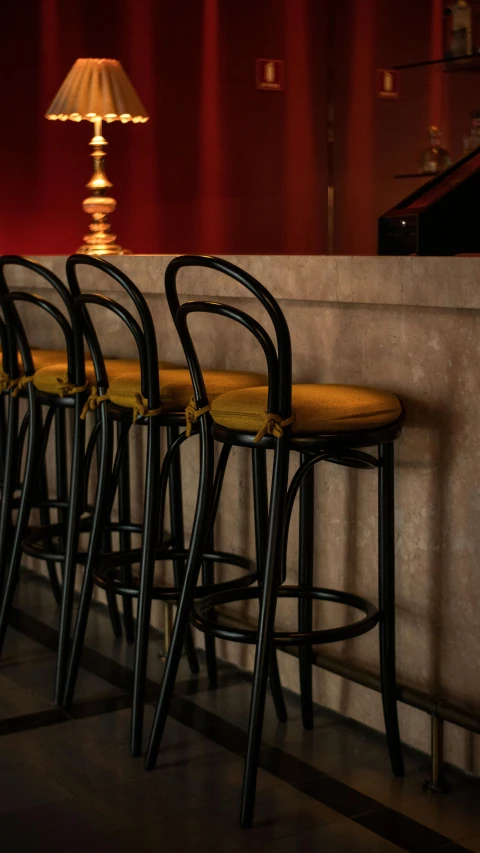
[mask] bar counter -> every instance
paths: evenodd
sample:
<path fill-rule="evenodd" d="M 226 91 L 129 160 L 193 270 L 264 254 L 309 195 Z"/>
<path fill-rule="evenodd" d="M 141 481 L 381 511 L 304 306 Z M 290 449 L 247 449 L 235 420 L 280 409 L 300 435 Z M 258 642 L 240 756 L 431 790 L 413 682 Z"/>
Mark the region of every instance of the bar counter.
<path fill-rule="evenodd" d="M 362 384 L 388 389 L 399 395 L 406 412 L 405 431 L 396 445 L 397 648 L 398 681 L 433 698 L 453 702 L 480 718 L 480 521 L 480 258 L 269 256 L 227 256 L 264 283 L 281 303 L 291 330 L 295 381 Z M 343 588 L 376 599 L 376 475 L 326 465 L 316 472 L 317 554 L 316 581 L 319 586 Z M 248 452 L 235 448 L 219 511 L 217 547 L 253 554 L 253 526 Z M 264 370 L 262 352 L 245 330 L 228 320 L 197 315 L 190 325 L 204 366 Z M 130 276 L 146 296 L 156 323 L 160 358 L 184 363 L 163 293 L 163 275 L 170 256 L 125 256 L 110 259 Z M 376 728 L 383 728 L 379 694 L 318 668 L 314 678 L 314 697 L 321 703 Z M 178 282 L 184 298 L 224 299 L 263 319 L 260 306 L 239 286 L 208 270 L 184 270 Z M 377 635 L 375 631 L 353 641 L 322 650 L 366 671 L 378 672 Z M 447 726 L 446 760 L 480 773 L 480 752 L 471 735 L 461 728 Z M 403 704 L 399 705 L 403 741 L 429 750 L 429 716 Z M 107 356 L 135 357 L 135 345 L 117 317 L 106 311 L 103 343 Z M 182 455 L 187 526 L 191 519 L 195 493 L 197 452 L 193 441 Z M 232 645 L 219 647 L 221 655 L 246 667 L 252 666 L 253 649 Z M 297 690 L 297 663 L 294 656 L 279 654 L 284 684 Z M 108 292 L 112 286 L 91 269 L 82 272 L 81 287 Z M 32 330 L 32 339 L 40 346 L 62 346 L 45 319 L 45 327 Z M 338 605 L 317 611 L 323 626 L 339 620 Z M 65 257 L 37 258 L 63 278 Z M 293 523 L 289 561 L 291 577 L 296 573 L 296 531 Z M 25 274 L 9 277 L 10 286 L 31 288 L 34 284 Z M 285 623 L 295 615 L 279 602 L 278 620 Z"/>

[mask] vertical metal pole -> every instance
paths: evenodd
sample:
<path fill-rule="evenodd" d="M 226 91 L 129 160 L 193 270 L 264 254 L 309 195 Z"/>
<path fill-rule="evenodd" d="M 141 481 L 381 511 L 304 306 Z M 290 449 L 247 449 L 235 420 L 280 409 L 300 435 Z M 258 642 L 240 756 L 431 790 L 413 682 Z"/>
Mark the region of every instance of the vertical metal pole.
<path fill-rule="evenodd" d="M 434 714 L 431 717 L 431 778 L 425 785 L 425 789 L 433 793 L 445 793 L 448 789 L 443 776 L 444 752 L 444 721 Z"/>
<path fill-rule="evenodd" d="M 168 601 L 164 601 L 164 656 L 166 657 L 170 648 L 173 624 L 173 607 L 172 603 Z"/>

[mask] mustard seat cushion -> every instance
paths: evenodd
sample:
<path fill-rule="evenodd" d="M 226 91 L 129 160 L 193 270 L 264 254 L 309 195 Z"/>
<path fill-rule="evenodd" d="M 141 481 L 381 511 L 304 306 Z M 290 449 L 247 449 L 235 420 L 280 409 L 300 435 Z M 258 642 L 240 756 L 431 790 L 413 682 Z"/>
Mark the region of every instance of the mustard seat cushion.
<path fill-rule="evenodd" d="M 58 362 L 61 358 L 66 358 L 65 350 L 46 350 L 38 348 L 31 348 L 31 352 L 33 359 L 35 368 L 39 369 L 52 363 Z M 20 354 L 18 351 L 18 364 L 20 369 L 23 370 L 23 362 Z M 0 353 L 1 355 L 2 349 L 0 345 Z"/>
<path fill-rule="evenodd" d="M 46 393 L 55 394 L 68 393 L 67 372 L 67 364 L 66 353 L 63 360 L 59 360 L 57 351 L 56 362 L 49 363 L 40 369 L 36 370 L 34 377 L 34 384 L 37 389 Z M 108 377 L 112 382 L 115 377 L 120 377 L 132 371 L 140 372 L 138 359 L 105 359 L 105 364 Z M 87 358 L 85 365 L 86 380 L 89 387 L 95 385 L 96 380 L 93 362 Z M 175 365 L 169 362 L 159 362 L 159 368 L 174 369 Z M 37 362 L 35 359 L 35 367 Z"/>
<path fill-rule="evenodd" d="M 61 360 L 66 360 L 66 355 L 65 351 L 53 350 L 47 350 L 36 348 L 32 348 L 31 351 L 35 369 L 38 370 L 48 366 L 49 365 L 57 363 Z M 23 363 L 19 353 L 19 366 L 23 370 Z"/>
<path fill-rule="evenodd" d="M 331 433 L 367 429 L 383 426 L 393 422 L 401 415 L 402 409 L 398 398 L 392 393 L 368 387 L 330 384 L 300 384 L 292 386 L 293 433 Z M 231 429 L 258 433 L 265 425 L 267 411 L 268 387 L 253 387 L 251 388 L 232 391 L 216 398 L 211 404 L 211 414 L 215 423 Z"/>
<path fill-rule="evenodd" d="M 163 411 L 181 411 L 187 407 L 193 394 L 189 370 L 181 368 L 177 369 L 160 369 L 159 374 L 161 401 Z M 243 371 L 225 370 L 204 370 L 203 374 L 208 396 L 210 401 L 219 395 L 236 389 L 247 388 L 265 383 L 265 375 Z M 140 371 L 138 363 L 134 368 L 111 376 L 108 397 L 113 403 L 124 407 L 133 408 L 141 392 L 140 383 Z"/>
<path fill-rule="evenodd" d="M 59 350 L 45 350 L 38 348 L 32 348 L 31 353 L 33 360 L 35 370 L 43 369 L 47 366 L 53 364 L 58 363 L 60 359 L 66 359 L 66 355 L 65 351 Z M 16 383 L 16 379 L 13 384 L 1 366 L 0 369 L 0 391 L 6 390 Z M 17 358 L 20 377 L 24 375 L 23 361 L 19 352 Z M 1 346 L 0 353 L 1 355 Z"/>

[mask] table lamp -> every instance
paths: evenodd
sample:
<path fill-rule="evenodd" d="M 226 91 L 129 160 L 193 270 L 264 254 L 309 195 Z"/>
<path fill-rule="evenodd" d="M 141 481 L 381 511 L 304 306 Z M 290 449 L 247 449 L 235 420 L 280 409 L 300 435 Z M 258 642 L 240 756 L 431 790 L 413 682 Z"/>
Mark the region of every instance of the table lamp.
<path fill-rule="evenodd" d="M 108 217 L 116 208 L 116 201 L 108 194 L 112 186 L 105 173 L 106 141 L 102 134 L 102 121 L 110 122 L 115 121 L 141 123 L 148 121 L 148 115 L 129 79 L 119 61 L 111 59 L 81 58 L 75 62 L 46 113 L 46 119 L 64 121 L 68 120 L 77 121 L 86 120 L 94 123 L 94 135 L 90 142 L 94 164 L 93 176 L 86 186 L 91 193 L 83 202 L 82 209 L 93 217 L 87 234 L 78 252 L 86 255 L 130 254 L 116 242 L 116 235 L 111 233 Z"/>

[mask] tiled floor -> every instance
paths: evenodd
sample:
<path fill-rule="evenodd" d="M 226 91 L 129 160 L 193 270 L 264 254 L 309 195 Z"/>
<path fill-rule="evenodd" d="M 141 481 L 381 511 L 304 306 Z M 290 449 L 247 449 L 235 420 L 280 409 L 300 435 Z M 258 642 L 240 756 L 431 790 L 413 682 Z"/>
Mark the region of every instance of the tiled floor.
<path fill-rule="evenodd" d="M 248 676 L 227 665 L 221 666 L 218 689 L 211 690 L 203 672 L 193 679 L 183 663 L 161 754 L 155 772 L 146 774 L 141 759 L 131 758 L 128 749 L 132 650 L 112 636 L 107 614 L 100 607 L 93 608 L 88 631 L 88 643 L 74 708 L 68 716 L 50 703 L 53 687 L 56 612 L 48 586 L 31 577 L 22 586 L 0 666 L 0 853 L 67 852 L 137 853 L 157 851 L 212 853 L 377 853 L 480 850 L 480 784 L 455 774 L 452 793 L 440 796 L 424 793 L 422 786 L 429 773 L 425 757 L 407 749 L 405 779 L 392 779 L 383 739 L 318 708 L 313 732 L 302 731 L 297 698 L 288 694 L 289 723 L 277 725 L 271 701 L 267 707 L 254 828 L 240 829 L 238 819 L 250 686 Z M 152 637 L 147 696 L 154 702 L 162 669 L 159 637 Z M 146 733 L 153 715 L 153 704 L 146 706 Z"/>

